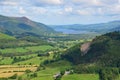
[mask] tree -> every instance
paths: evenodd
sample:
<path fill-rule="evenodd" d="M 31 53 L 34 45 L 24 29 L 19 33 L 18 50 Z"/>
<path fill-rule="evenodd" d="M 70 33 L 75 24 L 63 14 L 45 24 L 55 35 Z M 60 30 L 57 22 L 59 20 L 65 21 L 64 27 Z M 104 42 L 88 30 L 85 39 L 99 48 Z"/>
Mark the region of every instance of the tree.
<path fill-rule="evenodd" d="M 104 68 L 100 70 L 99 75 L 100 80 L 117 80 L 119 77 L 119 69 L 117 68 Z"/>
<path fill-rule="evenodd" d="M 27 73 L 33 72 L 29 69 L 25 70 L 26 74 Z"/>
<path fill-rule="evenodd" d="M 16 79 L 17 78 L 17 74 L 12 75 L 14 76 L 8 77 L 11 79 Z"/>

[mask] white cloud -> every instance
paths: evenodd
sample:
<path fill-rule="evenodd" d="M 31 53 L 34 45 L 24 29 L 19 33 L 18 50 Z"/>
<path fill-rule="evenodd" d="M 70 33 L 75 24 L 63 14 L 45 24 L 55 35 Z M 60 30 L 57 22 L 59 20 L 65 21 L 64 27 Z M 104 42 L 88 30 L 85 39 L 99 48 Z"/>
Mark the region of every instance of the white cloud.
<path fill-rule="evenodd" d="M 65 14 L 61 11 L 56 12 L 61 15 Z"/>
<path fill-rule="evenodd" d="M 103 4 L 108 5 L 112 4 L 110 5 L 115 4 L 119 3 L 119 0 L 98 0 Z"/>
<path fill-rule="evenodd" d="M 102 9 L 103 8 L 98 8 L 96 14 L 103 15 L 104 15 L 104 13 Z"/>
<path fill-rule="evenodd" d="M 120 5 L 115 5 L 107 7 L 107 10 L 103 10 L 107 13 L 106 14 L 119 15 L 120 15 Z"/>
<path fill-rule="evenodd" d="M 33 7 L 29 9 L 32 9 L 33 13 L 42 14 L 46 13 L 48 11 L 44 8 L 40 7 Z"/>
<path fill-rule="evenodd" d="M 0 3 L 0 5 L 13 6 L 17 6 L 19 4 L 17 2 L 9 1 L 5 0 L 5 1 L 2 0 Z"/>
<path fill-rule="evenodd" d="M 120 0 L 118 1 L 119 3 L 120 5 Z"/>
<path fill-rule="evenodd" d="M 19 10 L 20 15 L 21 14 L 25 14 L 27 12 L 22 8 L 24 7 L 20 7 Z"/>
<path fill-rule="evenodd" d="M 95 8 L 90 8 L 92 7 L 88 8 L 84 8 L 76 9 L 72 12 L 74 12 L 74 14 L 82 16 L 95 16 L 97 12 L 97 9 Z"/>
<path fill-rule="evenodd" d="M 71 1 L 75 4 L 77 4 L 81 6 L 101 6 L 103 4 L 98 0 L 73 0 Z"/>
<path fill-rule="evenodd" d="M 63 1 L 61 0 L 36 0 L 34 1 L 35 5 L 43 6 L 54 5 L 59 5 L 63 3 Z"/>
<path fill-rule="evenodd" d="M 79 15 L 83 15 L 88 16 L 86 15 L 91 15 L 91 13 L 85 10 L 77 10 L 77 12 Z"/>
<path fill-rule="evenodd" d="M 73 8 L 71 7 L 66 7 L 65 10 L 65 12 L 72 12 L 73 10 Z"/>

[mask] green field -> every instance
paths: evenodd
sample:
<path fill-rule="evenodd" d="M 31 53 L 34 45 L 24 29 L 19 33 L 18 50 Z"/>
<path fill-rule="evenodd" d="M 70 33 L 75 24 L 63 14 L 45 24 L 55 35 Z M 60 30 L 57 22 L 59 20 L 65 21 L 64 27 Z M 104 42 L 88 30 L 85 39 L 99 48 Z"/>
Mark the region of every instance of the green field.
<path fill-rule="evenodd" d="M 44 51 L 53 49 L 53 47 L 48 45 L 43 45 L 41 46 L 36 46 L 26 47 L 22 47 L 12 48 L 0 49 L 0 51 L 2 54 L 11 53 L 23 53 L 31 51 L 30 52 L 40 51 Z"/>
<path fill-rule="evenodd" d="M 0 64 L 8 65 L 12 64 L 13 60 L 13 58 L 11 57 L 0 57 Z M 17 58 L 21 57 L 22 58 L 27 58 L 36 57 L 38 55 L 34 54 L 29 54 L 31 55 L 20 56 L 16 56 Z"/>
<path fill-rule="evenodd" d="M 66 75 L 62 77 L 62 80 L 99 80 L 99 76 L 96 74 L 73 74 L 71 75 Z"/>
<path fill-rule="evenodd" d="M 12 59 L 9 57 L 3 57 L 5 58 L 1 57 L 0 60 L 0 64 L 2 64 L 6 65 L 7 63 L 7 65 L 12 63 L 13 59 Z"/>
<path fill-rule="evenodd" d="M 75 53 L 78 54 L 79 52 L 73 50 L 75 49 L 80 50 L 80 46 L 85 42 L 91 41 L 90 39 L 72 40 L 64 40 L 66 41 L 58 40 L 59 41 L 53 39 L 52 43 L 51 44 L 45 43 L 47 44 L 39 44 L 39 40 L 34 42 L 35 39 L 33 38 L 34 39 L 33 42 L 27 41 L 18 40 L 19 42 L 18 41 L 17 43 L 17 38 L 12 37 L 2 34 L 0 34 L 0 36 L 3 36 L 3 39 L 7 39 L 9 40 L 5 42 L 0 38 L 4 43 L 1 42 L 0 55 L 0 66 L 6 66 L 0 68 L 2 70 L 0 74 L 1 78 L 0 76 L 1 79 L 3 75 L 7 75 L 9 76 L 4 76 L 5 78 L 13 76 L 16 73 L 18 73 L 16 79 L 13 80 L 20 80 L 18 78 L 19 77 L 23 78 L 21 80 L 56 80 L 52 77 L 56 74 L 58 74 L 67 71 L 74 71 L 70 73 L 72 74 L 67 75 L 63 75 L 61 78 L 61 80 L 99 80 L 99 71 L 100 73 L 99 67 L 96 71 L 96 66 L 95 62 L 93 65 L 92 63 L 87 65 L 86 63 L 84 64 L 80 64 L 81 68 L 80 66 L 79 68 L 79 64 L 74 64 L 74 63 L 81 60 L 82 59 L 76 58 L 80 56 L 79 55 L 75 55 Z M 111 50 L 113 51 L 110 52 L 116 54 L 118 53 L 114 51 L 118 51 L 118 47 L 116 49 L 116 45 L 119 46 L 120 45 L 116 43 L 115 46 L 110 46 Z M 70 52 L 69 56 L 66 58 L 72 59 L 71 56 L 75 57 L 73 59 L 73 60 L 74 62 L 73 64 L 72 62 L 72 61 L 62 57 L 66 54 L 67 51 Z M 12 44 L 12 40 L 10 44 L 9 39 L 13 39 L 15 39 Z M 17 69 L 13 66 L 19 66 Z M 83 65 L 85 68 L 86 69 L 82 68 Z M 31 71 L 32 67 L 34 70 Z M 76 46 L 74 48 L 74 45 L 78 45 Z M 90 67 L 90 68 L 87 68 L 87 66 Z M 120 72 L 119 70 L 116 71 Z M 13 43 L 15 45 L 12 45 Z M 94 68 L 91 68 L 92 66 Z M 28 72 L 25 71 L 28 70 Z M 79 71 L 80 69 L 81 71 L 81 72 Z M 9 79 L 6 80 L 10 80 L 10 78 Z M 109 43 L 112 44 L 114 43 Z M 73 53 L 72 55 L 70 54 Z M 78 61 L 75 61 L 74 60 L 76 60 Z M 14 67 L 9 67 L 12 66 Z M 32 75 L 35 74 L 37 75 Z M 51 38 L 50 40 L 52 40 Z M 16 42 L 14 42 L 15 40 Z M 77 71 L 78 69 L 78 73 Z M 120 80 L 119 78 L 118 80 Z M 4 44 L 5 43 L 7 44 Z M 4 46 L 5 45 L 7 46 Z M 75 52 L 72 52 L 73 51 Z M 119 55 L 118 56 L 119 58 Z M 82 72 L 83 71 L 85 72 Z M 118 74 L 119 76 L 119 73 Z M 11 79 L 12 80 L 14 79 Z"/>
<path fill-rule="evenodd" d="M 65 75 L 60 79 L 63 80 L 99 80 L 99 76 L 96 74 L 72 74 L 70 75 Z M 53 75 L 59 72 L 59 69 L 55 68 L 56 69 L 48 69 L 41 71 L 37 72 L 37 76 L 38 75 L 36 78 L 29 79 L 32 80 L 54 80 Z M 27 76 L 23 76 L 24 78 Z"/>
<path fill-rule="evenodd" d="M 12 64 L 14 57 L 19 58 L 20 57 L 22 59 L 26 59 L 26 60 L 15 63 L 16 64 L 35 64 L 39 65 L 40 63 L 44 61 L 44 60 L 52 58 L 53 55 L 50 55 L 49 58 L 47 57 L 37 57 L 38 52 L 37 54 L 34 52 L 38 51 L 42 51 L 44 54 L 46 50 L 47 51 L 53 49 L 53 47 L 48 45 L 42 45 L 40 46 L 36 46 L 24 47 L 10 48 L 0 49 L 0 52 L 3 54 L 19 54 L 28 52 L 28 53 L 28 54 L 26 54 L 22 56 L 23 55 L 19 56 L 8 57 L 4 57 L 0 56 L 0 64 L 5 64 L 3 65 Z M 29 52 L 31 52 L 31 53 L 30 55 Z"/>
<path fill-rule="evenodd" d="M 38 65 L 45 60 L 46 60 L 46 57 L 41 57 L 43 58 L 37 57 L 33 57 L 35 58 L 32 58 L 28 60 L 22 61 L 15 63 L 16 64 L 24 64 L 22 65 L 26 64 L 25 65 L 27 64 Z"/>
<path fill-rule="evenodd" d="M 26 47 L 27 50 L 31 50 L 33 52 L 40 50 L 40 51 L 44 51 L 53 49 L 53 47 L 48 45 L 41 45 L 43 46 L 38 46 Z"/>

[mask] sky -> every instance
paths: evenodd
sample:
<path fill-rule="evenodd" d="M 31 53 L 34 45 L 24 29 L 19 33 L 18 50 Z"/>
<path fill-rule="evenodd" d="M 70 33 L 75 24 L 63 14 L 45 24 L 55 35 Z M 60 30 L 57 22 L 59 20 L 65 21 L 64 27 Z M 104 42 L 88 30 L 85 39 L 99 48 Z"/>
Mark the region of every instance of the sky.
<path fill-rule="evenodd" d="M 1 15 L 9 16 L 20 17 L 24 16 L 30 18 L 31 20 L 39 22 L 50 25 L 55 25 L 76 24 L 89 24 L 100 23 L 117 20 L 120 20 L 120 0 L 0 0 L 0 15 Z"/>

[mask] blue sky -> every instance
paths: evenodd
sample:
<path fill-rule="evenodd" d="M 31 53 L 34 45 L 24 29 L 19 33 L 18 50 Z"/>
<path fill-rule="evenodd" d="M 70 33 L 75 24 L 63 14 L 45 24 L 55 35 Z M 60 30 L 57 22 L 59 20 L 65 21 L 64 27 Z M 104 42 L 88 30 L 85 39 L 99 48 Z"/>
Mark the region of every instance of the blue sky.
<path fill-rule="evenodd" d="M 0 0 L 0 14 L 2 15 L 9 16 L 13 16 L 18 17 L 25 16 L 35 21 L 40 22 L 47 24 L 88 24 L 99 23 L 111 21 L 116 20 L 120 20 L 120 0 Z"/>

